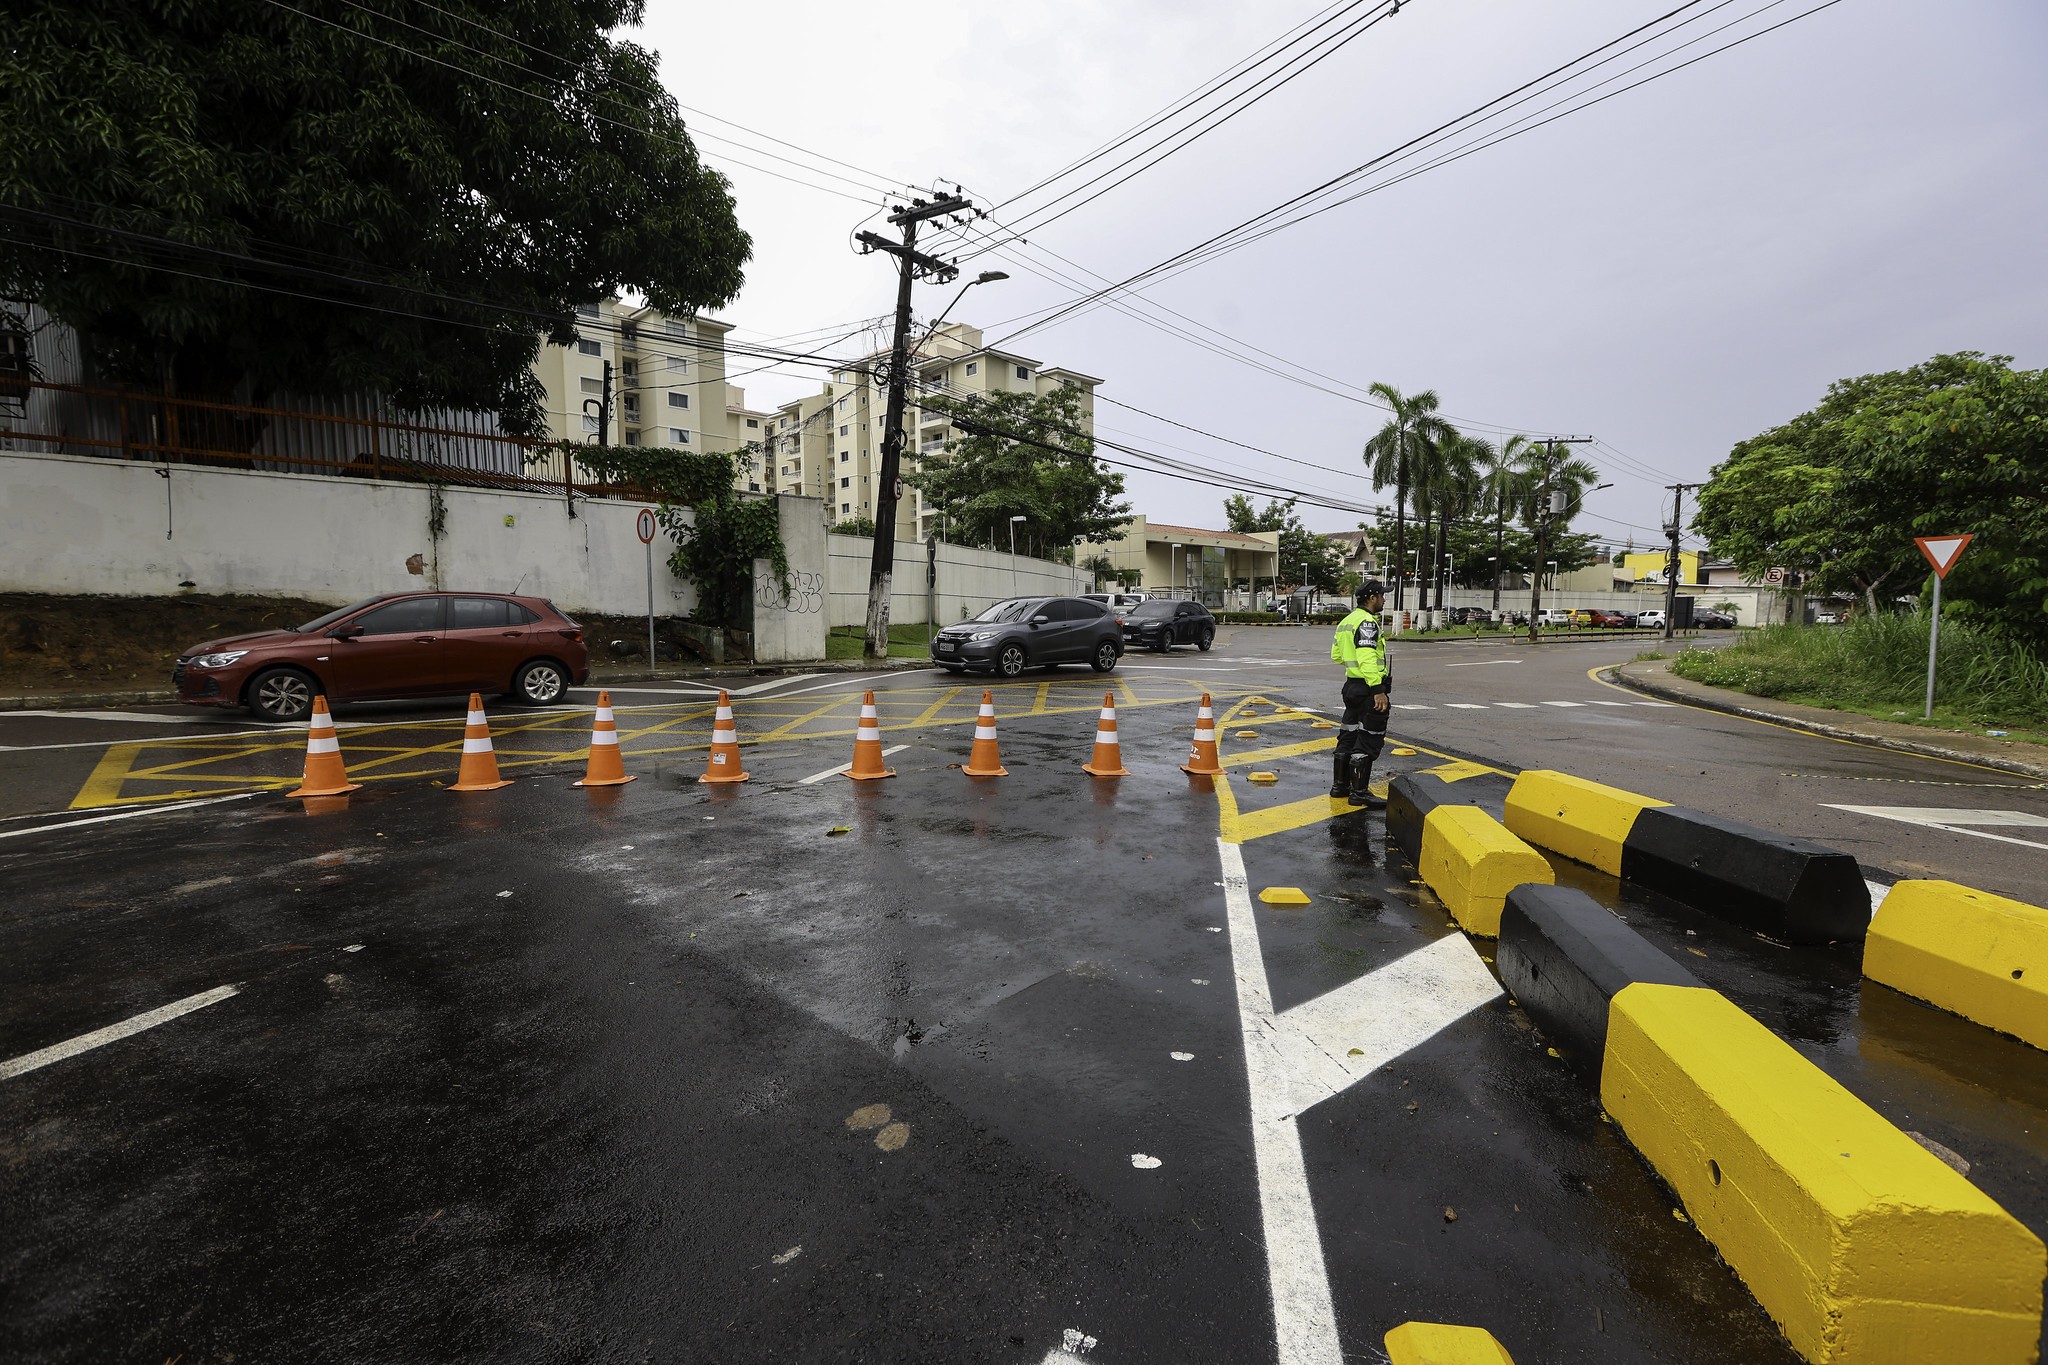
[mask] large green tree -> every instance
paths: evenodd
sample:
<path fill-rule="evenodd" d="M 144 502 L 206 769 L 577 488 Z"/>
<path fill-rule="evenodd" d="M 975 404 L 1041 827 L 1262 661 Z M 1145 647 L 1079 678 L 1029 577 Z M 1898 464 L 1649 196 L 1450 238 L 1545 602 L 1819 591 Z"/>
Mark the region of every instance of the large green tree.
<path fill-rule="evenodd" d="M 1294 500 L 1272 500 L 1259 510 L 1245 494 L 1234 494 L 1224 500 L 1227 529 L 1238 533 L 1279 532 L 1279 578 L 1326 591 L 1336 590 L 1342 561 L 1335 546 L 1326 537 L 1308 530 L 1294 510 Z"/>
<path fill-rule="evenodd" d="M 84 337 L 96 374 L 210 395 L 377 390 L 408 406 L 447 404 L 499 412 L 513 430 L 536 431 L 541 407 L 528 367 L 543 336 L 570 341 L 575 305 L 631 289 L 669 313 L 722 305 L 737 294 L 750 249 L 723 177 L 700 162 L 674 101 L 660 91 L 654 54 L 610 34 L 641 19 L 643 0 L 385 0 L 300 7 L 261 0 L 16 0 L 0 59 L 0 296 L 37 302 Z"/>
<path fill-rule="evenodd" d="M 944 412 L 958 433 L 947 441 L 940 455 L 925 457 L 905 477 L 944 518 L 946 538 L 957 543 L 1007 545 L 1010 518 L 1021 514 L 1017 542 L 1044 553 L 1080 540 L 1105 541 L 1130 517 L 1130 505 L 1122 500 L 1124 477 L 1105 468 L 1093 457 L 1094 443 L 1084 429 L 1078 391 L 1064 385 L 1045 394 L 1004 391 L 959 398 L 928 395 L 919 399 L 927 412 Z"/>
<path fill-rule="evenodd" d="M 2048 370 L 2014 371 L 2010 357 L 1966 352 L 1936 356 L 1912 368 L 1836 381 L 1816 408 L 1737 445 L 1712 471 L 1691 524 L 1722 554 L 1758 576 L 1776 564 L 1801 571 L 1816 589 L 1859 592 L 1874 613 L 1885 596 L 1922 589 L 1929 573 L 1912 537 L 1972 533 L 1976 538 L 1944 586 L 1946 600 L 2040 649 L 2048 648 L 2048 418 Z"/>
<path fill-rule="evenodd" d="M 1433 389 L 1408 396 L 1389 384 L 1374 382 L 1368 390 L 1390 413 L 1389 419 L 1364 445 L 1363 457 L 1375 490 L 1391 486 L 1395 489 L 1394 548 L 1394 604 L 1397 609 L 1403 605 L 1406 557 L 1406 525 L 1411 492 L 1440 440 L 1452 430 L 1437 413 L 1440 400 Z"/>

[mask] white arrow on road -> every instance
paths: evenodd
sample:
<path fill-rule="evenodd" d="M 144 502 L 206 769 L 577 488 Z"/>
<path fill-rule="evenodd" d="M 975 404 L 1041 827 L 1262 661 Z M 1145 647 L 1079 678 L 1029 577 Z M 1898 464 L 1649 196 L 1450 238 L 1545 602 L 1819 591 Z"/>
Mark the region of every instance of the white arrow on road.
<path fill-rule="evenodd" d="M 2048 843 L 1985 832 L 1964 826 L 2048 828 L 2048 817 L 2015 810 L 1926 807 L 1887 807 L 1822 803 L 1829 808 L 1917 825 L 1935 830 L 2035 848 L 2048 848 Z"/>
<path fill-rule="evenodd" d="M 1344 1365 L 1332 1300 L 1298 1132 L 1297 1119 L 1312 1106 L 1342 1092 L 1502 993 L 1465 937 L 1451 934 L 1327 994 L 1280 1013 L 1273 1008 L 1240 846 L 1219 840 L 1242 1037 L 1246 1056 L 1256 1166 L 1280 1365 Z"/>

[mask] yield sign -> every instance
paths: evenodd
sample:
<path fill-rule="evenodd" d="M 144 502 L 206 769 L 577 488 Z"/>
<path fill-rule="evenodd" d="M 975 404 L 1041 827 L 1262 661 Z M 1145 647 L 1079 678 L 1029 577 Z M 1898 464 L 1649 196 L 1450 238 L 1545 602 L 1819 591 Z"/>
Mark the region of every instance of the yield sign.
<path fill-rule="evenodd" d="M 1944 578 L 1973 538 L 1973 533 L 1959 536 L 1939 537 L 1916 537 L 1915 542 L 1940 577 Z"/>

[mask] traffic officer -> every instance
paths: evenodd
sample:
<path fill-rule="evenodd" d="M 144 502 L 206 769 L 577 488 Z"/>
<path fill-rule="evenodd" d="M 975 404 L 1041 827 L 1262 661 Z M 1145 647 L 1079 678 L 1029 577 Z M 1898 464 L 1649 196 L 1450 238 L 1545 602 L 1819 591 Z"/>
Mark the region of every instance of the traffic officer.
<path fill-rule="evenodd" d="M 1371 578 L 1360 585 L 1356 595 L 1357 607 L 1336 626 L 1330 657 L 1346 669 L 1342 692 L 1344 706 L 1335 753 L 1333 784 L 1330 795 L 1370 809 L 1384 809 L 1385 801 L 1371 796 L 1369 787 L 1373 765 L 1383 747 L 1390 714 L 1391 672 L 1380 617 L 1386 589 L 1380 581 Z"/>

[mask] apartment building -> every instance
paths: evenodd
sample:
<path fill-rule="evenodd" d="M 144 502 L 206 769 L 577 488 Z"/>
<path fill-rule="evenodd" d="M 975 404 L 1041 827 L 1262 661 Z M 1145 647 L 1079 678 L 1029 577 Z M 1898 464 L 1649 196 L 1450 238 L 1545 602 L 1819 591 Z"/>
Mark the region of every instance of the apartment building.
<path fill-rule="evenodd" d="M 1080 429 L 1092 433 L 1093 391 L 1103 381 L 1070 369 L 1043 366 L 1034 359 L 985 347 L 981 330 L 964 324 L 947 324 L 924 340 L 911 359 L 919 380 L 905 414 L 904 474 L 912 473 L 921 461 L 939 454 L 954 432 L 941 412 L 926 412 L 915 403 L 917 388 L 935 389 L 953 396 L 984 395 L 1000 391 L 1045 394 L 1065 385 L 1080 392 Z M 889 352 L 879 351 L 835 371 L 825 396 L 830 399 L 828 468 L 821 486 L 831 520 L 875 517 L 882 439 L 886 413 L 886 387 L 876 381 Z M 906 484 L 897 508 L 896 536 L 902 540 L 920 540 L 941 528 L 936 510 L 926 507 L 920 491 Z"/>
<path fill-rule="evenodd" d="M 819 393 L 782 405 L 772 417 L 764 455 L 764 467 L 771 471 L 772 482 L 763 481 L 777 493 L 820 498 L 833 508 L 830 519 L 837 522 L 836 501 L 826 493 L 833 463 L 832 415 L 835 397 L 832 384 L 826 384 Z"/>
<path fill-rule="evenodd" d="M 661 446 L 718 452 L 734 451 L 763 436 L 771 414 L 746 408 L 743 391 L 726 385 L 725 337 L 733 325 L 712 319 L 673 317 L 649 307 L 609 299 L 577 307 L 578 340 L 567 346 L 544 345 L 532 368 L 546 391 L 544 406 L 550 436 L 582 442 L 597 439 L 606 365 L 610 364 L 613 400 L 608 439 L 625 446 Z M 760 463 L 738 472 L 737 486 L 759 492 L 769 487 Z"/>

